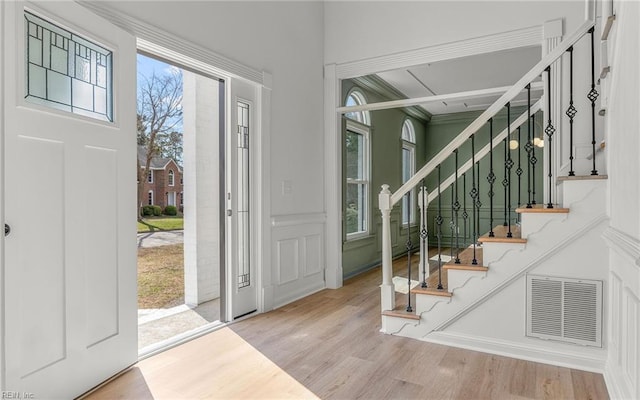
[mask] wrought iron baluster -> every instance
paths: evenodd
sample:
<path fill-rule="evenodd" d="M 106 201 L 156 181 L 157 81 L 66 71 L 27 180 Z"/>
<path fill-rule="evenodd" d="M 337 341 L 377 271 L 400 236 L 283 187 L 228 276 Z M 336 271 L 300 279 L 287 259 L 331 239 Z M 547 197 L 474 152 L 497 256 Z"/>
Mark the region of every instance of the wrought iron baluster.
<path fill-rule="evenodd" d="M 546 69 L 547 75 L 547 102 L 548 118 L 547 125 L 544 131 L 548 138 L 547 146 L 549 147 L 548 158 L 548 178 L 549 200 L 547 207 L 548 209 L 554 208 L 552 202 L 552 175 L 553 177 L 552 168 L 552 137 L 555 132 L 555 129 L 552 124 L 551 113 L 552 113 L 551 94 L 551 68 L 549 65 Z"/>
<path fill-rule="evenodd" d="M 510 148 L 507 148 L 507 159 L 505 160 L 505 164 L 507 171 L 507 195 L 506 199 L 507 207 L 507 215 L 508 227 L 507 238 L 513 238 L 511 227 L 511 170 L 514 164 L 512 159 L 511 154 Z M 510 123 L 510 111 L 511 107 L 509 103 L 506 104 L 507 110 L 507 139 L 511 138 Z"/>
<path fill-rule="evenodd" d="M 508 135 L 503 141 L 504 159 L 503 178 L 502 182 L 504 195 L 503 199 L 504 205 L 503 209 L 504 213 L 504 219 L 503 226 L 508 226 L 507 205 L 507 187 L 509 183 L 507 179 L 507 175 L 508 173 L 507 169 L 508 149 Z"/>
<path fill-rule="evenodd" d="M 463 201 L 463 211 L 462 215 L 463 221 L 463 243 L 466 249 L 467 245 L 467 234 L 468 218 L 469 216 L 466 207 L 466 173 L 463 173 L 463 197 L 462 195 Z"/>
<path fill-rule="evenodd" d="M 532 193 L 532 200 L 531 204 L 536 205 L 536 197 L 535 174 L 535 166 L 537 162 L 537 158 L 535 155 L 535 147 L 536 147 L 533 143 L 535 139 L 535 115 L 531 115 L 530 119 L 531 121 L 531 134 L 532 138 L 531 143 L 532 146 L 530 162 L 531 164 L 531 171 Z"/>
<path fill-rule="evenodd" d="M 455 263 L 460 264 L 461 262 L 459 256 L 459 248 L 460 250 L 459 241 L 459 225 L 458 227 L 459 221 L 458 214 L 460 207 L 458 196 L 458 149 L 454 149 L 455 161 L 455 175 L 454 182 L 455 186 L 454 191 L 455 200 L 453 208 L 455 213 L 455 232 L 456 238 L 455 242 L 456 248 Z"/>
<path fill-rule="evenodd" d="M 454 184 L 453 182 L 450 186 L 451 190 L 451 202 L 450 207 L 451 205 L 450 220 L 449 224 L 450 228 L 450 251 L 449 260 L 453 260 L 454 259 L 454 255 L 453 244 L 455 226 L 454 217 Z"/>
<path fill-rule="evenodd" d="M 476 214 L 477 220 L 477 237 L 476 239 L 477 245 L 481 245 L 480 244 L 477 240 L 479 238 L 481 229 L 480 226 L 480 211 L 482 204 L 480 200 L 480 165 L 480 161 L 479 159 L 476 163 L 477 172 L 476 176 L 477 180 L 477 187 L 478 189 L 476 203 L 475 203 L 477 210 L 477 216 Z"/>
<path fill-rule="evenodd" d="M 408 274 L 407 283 L 408 287 L 407 296 L 407 303 L 406 312 L 412 312 L 411 299 L 411 286 L 412 264 L 411 260 L 412 254 L 411 229 L 411 215 L 412 211 L 411 202 L 411 191 L 408 191 L 406 195 L 407 196 L 408 212 L 408 221 L 407 225 L 408 231 L 408 236 L 406 244 L 407 252 L 407 264 Z"/>
<path fill-rule="evenodd" d="M 599 95 L 595 87 L 595 63 L 594 40 L 594 27 L 591 27 L 589 31 L 591 39 L 591 89 L 586 97 L 591 101 L 592 113 L 592 168 L 591 175 L 598 175 L 598 172 L 596 168 L 596 151 L 595 128 L 595 103 Z"/>
<path fill-rule="evenodd" d="M 518 153 L 518 166 L 516 170 L 516 172 L 518 179 L 518 186 L 517 203 L 516 207 L 520 207 L 522 205 L 521 200 L 521 179 L 523 172 L 523 170 L 521 164 L 522 153 L 521 136 L 521 128 L 522 127 L 518 126 L 518 147 L 517 145 Z"/>
<path fill-rule="evenodd" d="M 423 280 L 421 285 L 422 289 L 427 287 L 427 269 L 426 267 L 428 263 L 428 248 L 427 244 L 428 232 L 426 227 L 427 213 L 427 205 L 426 188 L 424 178 L 422 181 L 422 187 L 420 193 L 422 202 L 421 213 L 421 229 L 420 233 L 421 243 L 421 256 L 422 268 Z"/>
<path fill-rule="evenodd" d="M 531 160 L 533 149 L 533 139 L 531 127 L 532 122 L 531 119 L 531 86 L 529 83 L 526 87 L 527 91 L 527 111 L 528 115 L 527 120 L 527 142 L 525 145 L 525 150 L 527 154 L 527 193 L 528 197 L 527 204 L 527 208 L 532 208 L 532 176 L 531 172 L 532 164 Z"/>
<path fill-rule="evenodd" d="M 494 185 L 496 178 L 493 167 L 493 121 L 492 117 L 489 121 L 490 138 L 489 159 L 489 173 L 487 179 L 489 183 L 490 187 L 488 194 L 489 198 L 490 206 L 490 230 L 488 236 L 491 237 L 495 237 L 495 232 L 494 234 L 493 227 L 494 221 L 493 214 L 494 208 L 493 210 Z"/>
<path fill-rule="evenodd" d="M 470 192 L 472 211 L 473 233 L 473 240 L 472 244 L 473 248 L 473 257 L 472 264 L 477 265 L 476 251 L 477 243 L 477 237 L 476 214 L 476 200 L 478 193 L 476 186 L 475 169 L 474 167 L 475 163 L 475 148 L 474 135 L 471 135 L 471 146 L 472 162 L 471 166 L 472 172 L 472 188 Z"/>
<path fill-rule="evenodd" d="M 441 213 L 441 165 L 438 165 L 437 170 L 438 168 L 438 214 L 436 219 L 437 229 L 438 253 L 438 284 L 437 289 L 443 289 L 442 280 L 442 268 L 441 249 L 442 227 L 443 219 Z"/>
<path fill-rule="evenodd" d="M 570 89 L 569 94 L 570 97 L 569 106 L 565 114 L 569 117 L 570 127 L 570 144 L 569 148 L 570 156 L 570 170 L 568 174 L 570 176 L 575 176 L 575 172 L 573 169 L 573 163 L 574 157 L 573 152 L 574 130 L 574 118 L 577 113 L 573 100 L 573 45 L 566 51 L 569 52 L 569 67 L 570 71 L 569 82 Z"/>

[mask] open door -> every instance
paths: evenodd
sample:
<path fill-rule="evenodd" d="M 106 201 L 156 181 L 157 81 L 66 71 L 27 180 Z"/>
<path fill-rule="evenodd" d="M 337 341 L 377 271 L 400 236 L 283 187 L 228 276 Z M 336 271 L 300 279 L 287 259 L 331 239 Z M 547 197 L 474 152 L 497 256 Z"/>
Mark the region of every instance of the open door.
<path fill-rule="evenodd" d="M 4 274 L 4 374 L 3 391 L 29 393 L 35 398 L 74 398 L 137 361 L 136 270 L 136 91 L 136 39 L 74 2 L 3 2 L 2 36 L 4 43 L 4 96 L 5 224 L 11 231 L 5 234 Z"/>
<path fill-rule="evenodd" d="M 231 96 L 230 113 L 230 132 L 227 149 L 227 213 L 229 220 L 227 227 L 227 241 L 228 245 L 227 260 L 230 265 L 231 276 L 229 288 L 231 295 L 232 319 L 249 314 L 257 310 L 257 284 L 255 262 L 251 258 L 250 245 L 252 216 L 250 212 L 250 190 L 251 186 L 250 161 L 250 154 L 253 138 L 257 131 L 255 125 L 256 86 L 232 78 L 230 85 Z"/>

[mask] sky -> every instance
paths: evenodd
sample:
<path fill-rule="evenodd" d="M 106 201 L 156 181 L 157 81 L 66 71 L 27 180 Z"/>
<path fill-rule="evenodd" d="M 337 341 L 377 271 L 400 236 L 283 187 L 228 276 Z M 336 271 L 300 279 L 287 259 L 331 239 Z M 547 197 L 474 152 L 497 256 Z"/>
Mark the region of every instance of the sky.
<path fill-rule="evenodd" d="M 171 74 L 173 70 L 181 70 L 176 67 L 161 61 L 145 56 L 141 54 L 137 54 L 137 76 L 138 82 L 145 77 L 151 77 L 154 71 L 156 75 L 160 75 Z M 182 123 L 180 123 L 176 126 L 176 130 L 181 131 L 182 129 Z"/>

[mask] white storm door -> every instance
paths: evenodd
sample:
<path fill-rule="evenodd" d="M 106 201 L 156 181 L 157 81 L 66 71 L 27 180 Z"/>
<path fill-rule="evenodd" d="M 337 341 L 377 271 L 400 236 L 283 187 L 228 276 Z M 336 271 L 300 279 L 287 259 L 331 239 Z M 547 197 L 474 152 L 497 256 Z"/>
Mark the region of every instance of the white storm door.
<path fill-rule="evenodd" d="M 28 393 L 39 399 L 70 399 L 79 395 L 137 361 L 136 190 L 136 39 L 74 2 L 63 2 L 4 2 L 4 20 L 1 26 L 5 52 L 4 75 L 4 98 L 5 222 L 12 230 L 5 238 L 4 277 L 4 391 Z"/>
<path fill-rule="evenodd" d="M 252 216 L 250 212 L 250 189 L 252 185 L 250 169 L 250 151 L 252 143 L 252 136 L 256 135 L 255 122 L 256 86 L 236 80 L 231 80 L 230 87 L 231 98 L 230 111 L 230 131 L 227 149 L 227 191 L 228 227 L 227 234 L 228 252 L 227 261 L 230 265 L 231 276 L 230 283 L 232 319 L 249 314 L 257 310 L 257 285 L 255 262 L 251 255 L 251 226 Z"/>

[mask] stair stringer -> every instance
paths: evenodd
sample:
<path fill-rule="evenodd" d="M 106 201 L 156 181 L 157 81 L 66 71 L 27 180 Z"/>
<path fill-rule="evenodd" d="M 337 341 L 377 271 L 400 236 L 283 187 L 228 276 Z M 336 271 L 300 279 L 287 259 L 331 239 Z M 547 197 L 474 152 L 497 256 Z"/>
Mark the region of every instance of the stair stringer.
<path fill-rule="evenodd" d="M 561 250 L 569 243 L 583 235 L 608 218 L 606 214 L 605 191 L 599 190 L 599 185 L 595 185 L 592 189 L 584 192 L 585 196 L 580 200 L 574 201 L 570 206 L 570 211 L 566 218 L 548 220 L 538 232 L 530 233 L 526 244 L 485 243 L 483 246 L 485 255 L 492 246 L 501 247 L 504 251 L 501 256 L 488 263 L 489 270 L 484 277 L 477 279 L 468 279 L 463 286 L 455 289 L 452 297 L 445 302 L 434 300 L 423 302 L 431 305 L 428 309 L 416 309 L 416 313 L 421 316 L 421 320 L 394 324 L 385 333 L 421 339 L 435 331 L 443 329 L 463 316 L 488 299 L 494 296 L 511 283 Z M 420 303 L 417 299 L 416 304 Z"/>

